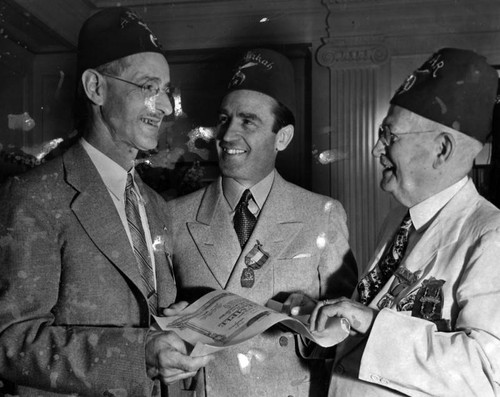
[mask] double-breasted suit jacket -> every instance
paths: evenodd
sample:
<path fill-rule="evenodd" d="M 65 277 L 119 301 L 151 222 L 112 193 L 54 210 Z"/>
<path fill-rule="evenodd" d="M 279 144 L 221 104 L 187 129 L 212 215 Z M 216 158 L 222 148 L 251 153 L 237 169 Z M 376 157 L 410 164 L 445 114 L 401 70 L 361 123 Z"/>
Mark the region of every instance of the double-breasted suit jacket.
<path fill-rule="evenodd" d="M 258 218 L 257 223 L 245 247 L 241 249 L 234 229 L 230 207 L 223 195 L 220 179 L 203 189 L 168 203 L 168 223 L 172 257 L 180 299 L 192 301 L 213 289 L 225 289 L 263 305 L 271 298 L 299 291 L 316 298 L 351 294 L 356 280 L 357 269 L 349 246 L 345 212 L 340 203 L 329 198 L 312 193 L 287 182 L 276 173 L 272 188 Z M 247 342 L 219 353 L 197 379 L 197 396 L 290 396 L 322 396 L 327 389 L 328 377 L 324 376 L 325 367 L 323 361 L 303 360 L 297 353 L 297 340 L 291 333 L 280 329 L 271 329 Z M 270 256 L 267 262 L 255 272 L 255 284 L 250 288 L 241 287 L 240 279 L 245 265 L 245 257 L 257 244 Z"/>
<path fill-rule="evenodd" d="M 349 338 L 338 346 L 330 388 L 330 396 L 436 396 L 445 397 L 496 396 L 500 394 L 500 211 L 477 193 L 471 180 L 439 211 L 414 247 L 400 264 L 417 276 L 414 282 L 400 292 L 392 305 L 380 311 L 367 338 Z M 389 218 L 383 236 L 367 272 L 375 266 L 398 227 L 407 209 L 399 208 Z M 378 303 L 388 291 L 394 280 L 394 275 L 369 304 L 376 309 Z"/>
<path fill-rule="evenodd" d="M 9 182 L 1 189 L 0 204 L 0 376 L 7 387 L 14 387 L 12 394 L 22 396 L 78 395 L 83 396 L 151 396 L 154 384 L 146 375 L 145 352 L 145 338 L 150 322 L 150 313 L 134 253 L 115 206 L 97 170 L 81 145 L 77 143 L 63 155 Z M 165 307 L 174 301 L 176 292 L 163 243 L 165 202 L 137 177 L 136 181 L 143 196 L 155 250 L 159 305 Z"/>

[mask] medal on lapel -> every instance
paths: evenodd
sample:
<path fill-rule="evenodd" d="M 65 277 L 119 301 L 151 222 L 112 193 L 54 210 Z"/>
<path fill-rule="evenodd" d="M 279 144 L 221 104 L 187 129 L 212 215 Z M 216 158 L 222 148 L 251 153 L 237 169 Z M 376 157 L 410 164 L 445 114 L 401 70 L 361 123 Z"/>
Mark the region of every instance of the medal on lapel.
<path fill-rule="evenodd" d="M 241 280 L 241 286 L 245 288 L 250 288 L 254 285 L 255 279 L 255 274 L 252 268 L 247 267 L 245 268 L 244 268 L 242 272 L 240 282 Z"/>
<path fill-rule="evenodd" d="M 418 278 L 418 271 L 413 273 L 407 269 L 403 266 L 401 266 L 394 272 L 394 279 L 389 290 L 380 300 L 377 304 L 377 306 L 380 310 L 384 308 L 392 306 L 393 303 L 396 297 L 405 289 L 416 282 Z"/>
<path fill-rule="evenodd" d="M 443 294 L 442 287 L 445 282 L 445 280 L 436 279 L 432 276 L 430 279 L 424 280 L 421 287 L 416 296 L 412 312 L 412 316 L 419 317 L 431 321 L 442 319 L 442 314 Z"/>
<path fill-rule="evenodd" d="M 244 259 L 246 267 L 242 272 L 240 281 L 242 287 L 247 288 L 252 288 L 255 282 L 255 270 L 259 269 L 266 263 L 270 256 L 262 247 L 262 245 L 257 239 L 257 241 L 253 248 L 246 254 Z"/>

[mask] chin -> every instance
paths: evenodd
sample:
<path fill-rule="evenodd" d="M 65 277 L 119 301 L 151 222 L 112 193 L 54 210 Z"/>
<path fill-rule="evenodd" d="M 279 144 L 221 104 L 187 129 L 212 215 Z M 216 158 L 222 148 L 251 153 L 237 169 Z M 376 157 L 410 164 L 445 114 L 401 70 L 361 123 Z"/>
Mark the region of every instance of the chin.
<path fill-rule="evenodd" d="M 149 139 L 141 140 L 141 142 L 139 142 L 138 148 L 142 151 L 148 151 L 152 150 L 156 148 L 158 144 L 158 139 L 156 138 L 153 138 Z"/>

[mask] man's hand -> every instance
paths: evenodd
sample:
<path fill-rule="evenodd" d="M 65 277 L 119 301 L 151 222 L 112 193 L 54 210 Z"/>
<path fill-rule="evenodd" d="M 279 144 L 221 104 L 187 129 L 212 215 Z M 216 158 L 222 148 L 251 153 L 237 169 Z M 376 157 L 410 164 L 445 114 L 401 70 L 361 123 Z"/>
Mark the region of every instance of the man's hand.
<path fill-rule="evenodd" d="M 324 330 L 328 318 L 333 317 L 342 317 L 347 319 L 351 325 L 351 329 L 361 334 L 365 334 L 370 330 L 375 319 L 378 313 L 379 312 L 360 303 L 344 297 L 336 299 L 330 299 L 318 302 L 311 315 L 310 322 L 310 332 L 316 331 L 320 332 Z"/>
<path fill-rule="evenodd" d="M 313 311 L 316 306 L 317 300 L 310 297 L 301 293 L 292 293 L 286 300 L 283 305 L 282 312 L 292 316 L 310 315 Z"/>
<path fill-rule="evenodd" d="M 209 355 L 201 357 L 192 357 L 188 356 L 186 343 L 176 334 L 170 331 L 166 331 L 150 330 L 147 337 L 146 346 L 146 361 L 147 373 L 150 378 L 159 378 L 163 383 L 168 384 L 194 376 L 199 368 L 206 366 L 215 356 Z"/>

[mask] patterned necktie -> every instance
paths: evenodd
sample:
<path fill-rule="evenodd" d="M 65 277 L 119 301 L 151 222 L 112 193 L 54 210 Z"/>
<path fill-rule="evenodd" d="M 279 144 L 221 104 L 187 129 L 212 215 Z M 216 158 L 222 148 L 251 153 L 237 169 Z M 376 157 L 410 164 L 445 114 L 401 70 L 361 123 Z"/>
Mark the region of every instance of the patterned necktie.
<path fill-rule="evenodd" d="M 249 189 L 246 189 L 242 195 L 240 200 L 236 208 L 233 223 L 234 221 L 234 227 L 238 237 L 241 247 L 243 248 L 251 234 L 256 223 L 256 218 L 251 212 L 248 207 L 248 203 L 253 197 Z"/>
<path fill-rule="evenodd" d="M 397 232 L 391 245 L 374 269 L 371 271 L 359 282 L 357 287 L 361 303 L 368 305 L 393 274 L 398 267 L 405 253 L 408 241 L 409 232 L 412 226 L 412 223 L 409 211 L 404 218 Z"/>
<path fill-rule="evenodd" d="M 129 228 L 133 245 L 134 252 L 138 265 L 140 274 L 147 291 L 148 303 L 152 314 L 157 315 L 157 296 L 155 288 L 154 277 L 153 270 L 142 224 L 139 209 L 138 199 L 133 190 L 133 180 L 132 175 L 128 172 L 125 193 L 125 210 Z"/>

